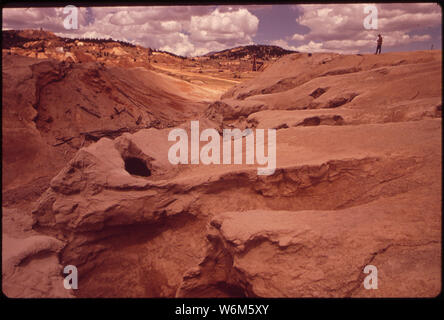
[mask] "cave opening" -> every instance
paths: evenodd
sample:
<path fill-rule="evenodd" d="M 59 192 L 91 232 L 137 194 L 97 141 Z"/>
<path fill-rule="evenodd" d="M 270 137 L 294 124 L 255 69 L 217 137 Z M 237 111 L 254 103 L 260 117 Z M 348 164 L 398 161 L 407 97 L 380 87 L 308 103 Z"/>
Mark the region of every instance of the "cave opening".
<path fill-rule="evenodd" d="M 144 160 L 134 157 L 126 157 L 128 158 L 124 158 L 125 166 L 125 170 L 132 175 L 134 175 L 146 177 L 151 176 L 151 172 L 149 168 L 147 166 Z"/>

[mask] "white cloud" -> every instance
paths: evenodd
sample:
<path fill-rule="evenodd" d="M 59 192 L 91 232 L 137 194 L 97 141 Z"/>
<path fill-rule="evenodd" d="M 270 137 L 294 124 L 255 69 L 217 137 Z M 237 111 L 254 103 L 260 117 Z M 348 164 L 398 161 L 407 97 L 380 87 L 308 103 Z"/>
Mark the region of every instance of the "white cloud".
<path fill-rule="evenodd" d="M 102 7 L 80 8 L 79 23 L 79 30 L 64 30 L 63 25 L 64 16 L 62 8 L 30 8 L 4 9 L 3 16 L 3 27 L 11 29 L 38 28 L 42 27 L 46 30 L 51 30 L 60 36 L 110 38 L 131 42 L 135 42 L 144 46 L 172 52 L 181 55 L 195 55 L 202 54 L 215 50 L 220 50 L 241 45 L 251 44 L 258 27 L 259 21 L 257 17 L 250 13 L 247 9 L 236 6 L 231 7 L 189 6 L 175 6 L 161 7 L 147 6 L 145 7 Z"/>
<path fill-rule="evenodd" d="M 284 49 L 289 50 L 297 51 L 298 49 L 294 46 L 291 45 L 286 41 L 282 39 L 278 39 L 280 40 L 274 40 L 269 43 L 272 45 L 278 46 Z"/>
<path fill-rule="evenodd" d="M 372 50 L 376 43 L 377 34 L 381 33 L 384 39 L 383 46 L 387 47 L 410 44 L 416 42 L 422 42 L 431 40 L 431 36 L 427 32 L 427 28 L 441 26 L 441 8 L 436 4 L 419 4 L 408 3 L 404 4 L 376 4 L 378 11 L 378 30 L 366 30 L 363 25 L 364 18 L 369 14 L 364 14 L 364 4 L 324 5 L 297 5 L 304 13 L 296 20 L 302 25 L 308 27 L 310 31 L 301 38 L 296 33 L 291 40 L 304 40 L 306 43 L 296 48 L 301 51 L 311 51 L 316 52 L 328 50 L 343 53 L 348 53 Z M 412 32 L 423 33 L 422 35 L 412 35 Z"/>
<path fill-rule="evenodd" d="M 162 21 L 160 24 L 163 30 L 169 32 L 178 32 L 182 29 L 182 25 L 179 22 L 175 21 Z"/>
<path fill-rule="evenodd" d="M 323 47 L 323 43 L 321 42 L 317 42 L 311 41 L 307 44 L 303 45 L 297 47 L 296 50 L 302 52 L 323 52 L 330 51 L 324 48 Z"/>
<path fill-rule="evenodd" d="M 14 29 L 38 29 L 42 27 L 47 30 L 51 30 L 55 32 L 59 32 L 65 30 L 63 26 L 63 21 L 66 15 L 63 14 L 63 8 L 3 8 L 3 28 Z M 80 6 L 78 20 L 79 26 L 86 26 L 87 9 Z"/>
<path fill-rule="evenodd" d="M 292 37 L 291 39 L 296 41 L 300 41 L 304 40 L 304 35 L 299 34 L 295 33 Z"/>
<path fill-rule="evenodd" d="M 160 50 L 165 51 L 172 52 L 176 54 L 184 56 L 190 53 L 195 51 L 195 48 L 193 44 L 189 41 L 188 36 L 182 33 L 172 33 L 169 39 L 165 40 L 165 45 L 159 48 Z"/>
<path fill-rule="evenodd" d="M 197 55 L 238 46 L 251 44 L 259 26 L 259 19 L 251 12 L 252 8 L 267 10 L 271 6 L 170 6 L 166 7 L 155 6 L 142 7 L 103 7 L 79 8 L 79 30 L 64 30 L 63 25 L 64 16 L 62 8 L 3 8 L 3 29 L 43 28 L 52 31 L 61 36 L 76 37 L 85 37 L 112 38 L 126 41 L 157 49 L 165 50 L 182 55 Z M 429 29 L 441 25 L 441 9 L 437 4 L 409 3 L 405 4 L 376 4 L 378 11 L 378 30 L 366 30 L 363 25 L 365 4 L 305 5 L 297 5 L 292 8 L 303 12 L 296 21 L 308 28 L 309 32 L 297 33 L 282 39 L 268 39 L 270 43 L 292 50 L 317 52 L 322 51 L 333 51 L 343 53 L 373 51 L 377 34 L 381 32 L 384 38 L 383 47 L 389 47 L 431 41 Z"/>
<path fill-rule="evenodd" d="M 243 42 L 248 43 L 252 41 L 252 37 L 257 31 L 259 21 L 257 17 L 253 15 L 246 9 L 239 9 L 235 11 L 220 12 L 218 8 L 209 15 L 201 16 L 192 16 L 191 18 L 190 31 L 192 39 L 198 41 L 225 41 L 228 39 L 236 39 L 237 42 Z"/>

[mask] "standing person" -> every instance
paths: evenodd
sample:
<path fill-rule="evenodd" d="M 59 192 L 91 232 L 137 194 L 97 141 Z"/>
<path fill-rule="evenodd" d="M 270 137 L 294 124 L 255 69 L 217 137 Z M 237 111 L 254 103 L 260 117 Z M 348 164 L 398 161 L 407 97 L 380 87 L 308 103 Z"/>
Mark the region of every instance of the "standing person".
<path fill-rule="evenodd" d="M 381 51 L 382 43 L 383 40 L 381 35 L 379 34 L 378 33 L 377 46 L 375 54 L 378 54 L 378 50 L 380 55 Z"/>

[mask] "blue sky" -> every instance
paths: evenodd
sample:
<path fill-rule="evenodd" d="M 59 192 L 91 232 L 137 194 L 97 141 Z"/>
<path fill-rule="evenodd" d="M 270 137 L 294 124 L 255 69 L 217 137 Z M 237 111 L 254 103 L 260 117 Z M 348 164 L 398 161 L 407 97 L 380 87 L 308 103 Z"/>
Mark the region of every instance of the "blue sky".
<path fill-rule="evenodd" d="M 267 8 L 257 10 L 253 9 L 251 11 L 259 20 L 258 30 L 253 39 L 256 43 L 264 44 L 274 40 L 277 40 L 283 38 L 290 38 L 295 33 L 307 33 L 310 29 L 296 22 L 296 20 L 301 14 L 299 10 L 293 6 L 287 5 L 273 5 Z"/>
<path fill-rule="evenodd" d="M 223 6 L 175 6 L 153 7 L 80 7 L 78 11 L 78 29 L 66 30 L 62 24 L 66 16 L 61 8 L 3 8 L 3 29 L 45 29 L 67 37 L 85 37 L 112 38 L 129 42 L 182 55 L 192 56 L 248 44 L 271 44 L 298 51 L 305 52 L 365 53 L 374 51 L 377 34 L 381 33 L 384 39 L 382 52 L 420 50 L 430 49 L 431 45 L 436 49 L 442 49 L 441 21 L 442 17 L 441 7 L 433 3 L 397 3 L 393 4 L 375 4 L 378 14 L 378 30 L 366 30 L 363 23 L 366 16 L 364 10 L 365 4 L 269 5 Z"/>

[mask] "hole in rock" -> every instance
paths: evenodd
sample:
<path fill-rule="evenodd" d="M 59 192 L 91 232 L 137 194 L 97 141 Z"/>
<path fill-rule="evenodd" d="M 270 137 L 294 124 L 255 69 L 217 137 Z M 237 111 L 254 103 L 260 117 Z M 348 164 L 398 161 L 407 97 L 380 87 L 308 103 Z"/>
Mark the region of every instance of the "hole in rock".
<path fill-rule="evenodd" d="M 309 95 L 316 99 L 317 98 L 321 96 L 323 94 L 329 89 L 327 88 L 318 88 L 316 89 Z"/>
<path fill-rule="evenodd" d="M 321 119 L 320 118 L 315 116 L 316 117 L 312 117 L 304 119 L 303 123 L 301 124 L 304 126 L 315 126 L 320 125 L 321 121 Z"/>
<path fill-rule="evenodd" d="M 150 170 L 147 166 L 144 160 L 138 158 L 132 157 L 128 157 L 124 159 L 125 165 L 125 170 L 132 175 L 147 177 L 151 175 L 151 171 Z"/>

